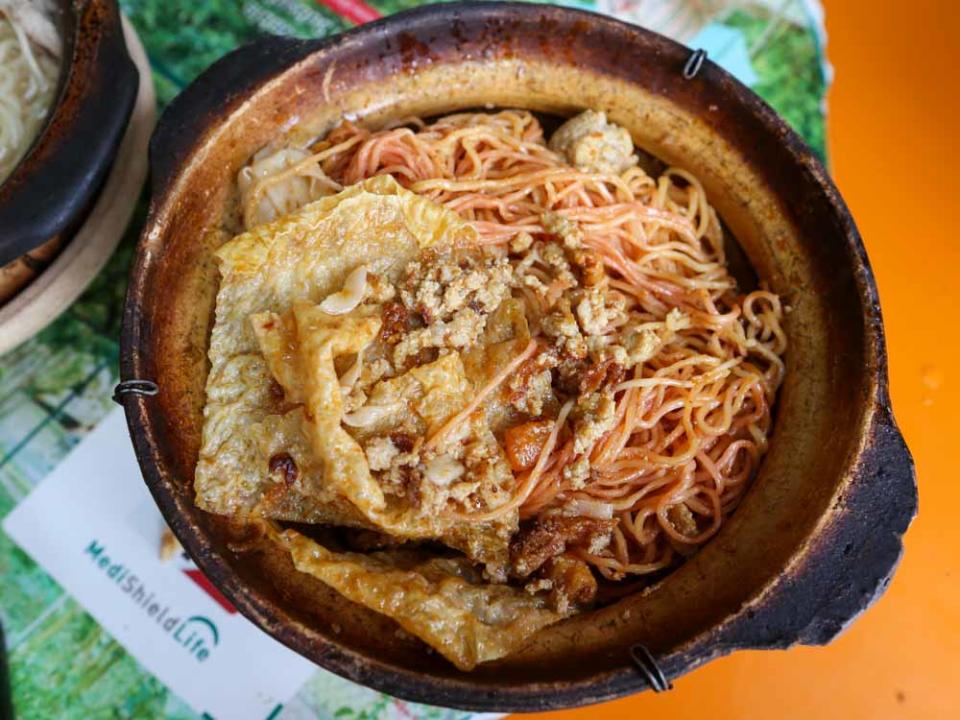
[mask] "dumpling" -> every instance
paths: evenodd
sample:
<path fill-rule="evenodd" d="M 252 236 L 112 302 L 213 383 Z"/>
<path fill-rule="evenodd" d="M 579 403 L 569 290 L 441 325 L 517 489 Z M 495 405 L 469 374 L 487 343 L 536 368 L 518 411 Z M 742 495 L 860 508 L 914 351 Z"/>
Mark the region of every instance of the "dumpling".
<path fill-rule="evenodd" d="M 289 550 L 296 569 L 319 579 L 351 600 L 392 618 L 405 630 L 426 642 L 461 670 L 470 671 L 478 664 L 502 657 L 521 647 L 539 630 L 563 619 L 565 615 L 549 609 L 544 595 L 532 595 L 520 588 L 487 583 L 463 558 L 423 558 L 400 551 L 365 554 L 334 552 L 292 530 L 287 530 L 279 536 L 281 543 Z"/>

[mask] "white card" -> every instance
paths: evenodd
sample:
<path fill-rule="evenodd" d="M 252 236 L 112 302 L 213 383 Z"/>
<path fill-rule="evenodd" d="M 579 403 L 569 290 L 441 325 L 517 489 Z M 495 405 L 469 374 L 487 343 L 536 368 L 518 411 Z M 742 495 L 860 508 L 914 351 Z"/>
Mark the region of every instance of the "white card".
<path fill-rule="evenodd" d="M 143 481 L 127 432 L 122 409 L 112 413 L 5 518 L 4 530 L 144 666 L 199 713 L 218 718 L 261 720 L 277 716 L 282 706 L 317 668 L 267 635 L 231 607 L 188 560 L 178 558 L 163 562 L 159 552 L 164 523 Z"/>

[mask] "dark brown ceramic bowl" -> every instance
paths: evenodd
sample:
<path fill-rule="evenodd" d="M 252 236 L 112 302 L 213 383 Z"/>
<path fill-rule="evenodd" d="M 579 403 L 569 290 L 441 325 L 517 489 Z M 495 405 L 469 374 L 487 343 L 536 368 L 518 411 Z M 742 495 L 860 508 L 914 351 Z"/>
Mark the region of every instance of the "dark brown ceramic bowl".
<path fill-rule="evenodd" d="M 77 227 L 92 204 L 113 161 L 132 109 L 138 86 L 138 74 L 125 46 L 116 0 L 61 0 L 58 4 L 55 20 L 63 40 L 63 57 L 58 90 L 44 126 L 24 157 L 11 174 L 0 186 L 0 267 L 27 253 L 42 262 L 52 259 L 51 247 L 58 246 Z M 45 244 L 47 252 L 36 251 Z"/>
<path fill-rule="evenodd" d="M 161 121 L 152 146 L 153 201 L 132 274 L 122 331 L 122 377 L 157 381 L 160 393 L 151 397 L 126 395 L 127 420 L 147 483 L 171 527 L 198 564 L 243 613 L 281 641 L 333 672 L 403 698 L 477 710 L 531 710 L 584 705 L 642 690 L 647 682 L 630 657 L 633 645 L 646 645 L 670 679 L 732 650 L 826 643 L 883 592 L 901 555 L 901 537 L 917 507 L 912 461 L 890 413 L 882 326 L 874 282 L 856 226 L 821 164 L 771 108 L 709 61 L 692 80 L 682 76 L 691 51 L 665 38 L 605 17 L 556 7 L 496 3 L 426 6 L 321 42 L 273 38 L 245 47 L 214 65 L 173 103 Z M 397 629 L 392 622 L 348 601 L 294 569 L 280 551 L 246 537 L 243 526 L 199 511 L 193 504 L 193 475 L 199 447 L 208 345 L 217 275 L 210 253 L 229 235 L 236 174 L 253 153 L 293 122 L 320 132 L 346 112 L 374 121 L 413 114 L 430 115 L 479 106 L 523 107 L 560 116 L 595 107 L 629 129 L 639 147 L 697 173 L 761 278 L 793 308 L 785 319 L 790 345 L 770 451 L 742 505 L 707 546 L 653 588 L 547 629 L 517 654 L 464 674 Z"/>

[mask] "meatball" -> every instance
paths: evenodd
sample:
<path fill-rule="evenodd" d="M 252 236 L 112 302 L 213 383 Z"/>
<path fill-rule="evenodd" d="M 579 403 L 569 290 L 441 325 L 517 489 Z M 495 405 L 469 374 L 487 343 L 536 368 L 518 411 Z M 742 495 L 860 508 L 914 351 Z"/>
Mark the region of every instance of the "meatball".
<path fill-rule="evenodd" d="M 549 142 L 550 149 L 565 156 L 570 163 L 579 169 L 589 172 L 617 174 L 638 163 L 631 137 L 625 129 L 607 121 L 605 113 L 588 110 L 568 120 L 556 130 Z"/>

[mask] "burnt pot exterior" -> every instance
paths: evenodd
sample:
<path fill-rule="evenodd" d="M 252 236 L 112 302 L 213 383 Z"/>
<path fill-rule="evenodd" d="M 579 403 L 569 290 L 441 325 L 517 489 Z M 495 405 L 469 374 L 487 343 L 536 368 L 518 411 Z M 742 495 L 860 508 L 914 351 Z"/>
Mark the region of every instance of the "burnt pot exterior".
<path fill-rule="evenodd" d="M 127 292 L 122 341 L 122 378 L 157 381 L 156 397 L 125 396 L 128 423 L 147 484 L 176 535 L 204 571 L 244 614 L 286 644 L 334 673 L 407 699 L 474 710 L 521 711 L 569 707 L 597 702 L 642 690 L 648 683 L 631 658 L 630 647 L 643 643 L 671 679 L 731 650 L 827 643 L 884 590 L 901 555 L 901 538 L 916 510 L 916 490 L 911 459 L 890 413 L 883 334 L 875 285 L 856 226 L 821 164 L 768 106 L 709 61 L 692 80 L 682 75 L 691 51 L 667 39 L 605 17 L 556 7 L 508 3 L 465 3 L 416 9 L 321 42 L 271 38 L 241 49 L 214 65 L 172 104 L 160 123 L 151 148 L 153 200 Z M 785 325 L 791 342 L 770 450 L 742 504 L 715 538 L 686 563 L 647 591 L 547 629 L 515 655 L 462 674 L 410 637 L 398 636 L 393 622 L 346 601 L 317 581 L 296 572 L 283 554 L 238 522 L 206 514 L 194 507 L 192 480 L 199 447 L 209 334 L 217 277 L 210 253 L 228 237 L 235 174 L 256 150 L 292 121 L 322 133 L 344 112 L 376 120 L 415 113 L 429 115 L 487 104 L 562 114 L 593 106 L 628 128 L 641 148 L 696 172 L 762 279 L 792 306 Z"/>
<path fill-rule="evenodd" d="M 59 2 L 57 21 L 65 45 L 58 92 L 46 123 L 22 160 L 0 187 L 0 266 L 58 237 L 64 239 L 78 227 L 99 191 L 118 149 L 137 94 L 139 76 L 124 43 L 119 11 L 115 0 L 78 0 Z"/>

